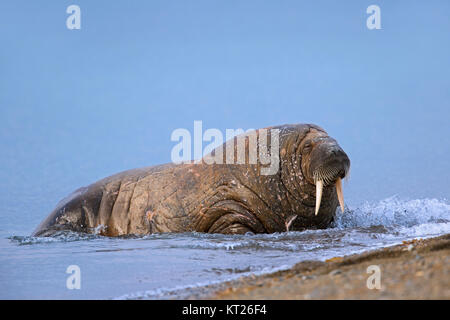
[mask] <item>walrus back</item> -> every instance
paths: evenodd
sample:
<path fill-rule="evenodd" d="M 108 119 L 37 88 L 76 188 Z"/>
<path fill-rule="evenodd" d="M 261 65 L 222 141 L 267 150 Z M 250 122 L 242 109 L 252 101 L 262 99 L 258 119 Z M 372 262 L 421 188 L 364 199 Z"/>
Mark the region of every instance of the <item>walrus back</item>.
<path fill-rule="evenodd" d="M 32 236 L 50 236 L 59 231 L 68 230 L 83 232 L 85 231 L 84 225 L 81 222 L 81 208 L 79 205 L 81 200 L 87 189 L 86 186 L 78 189 L 58 203 L 55 209 L 41 223 L 32 234 Z M 66 219 L 64 224 L 62 219 L 63 215 Z M 67 215 L 65 214 L 70 212 L 73 214 Z"/>
<path fill-rule="evenodd" d="M 158 175 L 165 172 L 174 166 L 171 164 L 162 165 L 129 170 L 111 176 L 103 179 L 88 186 L 80 188 L 59 202 L 56 207 L 49 215 L 36 229 L 31 236 L 50 236 L 60 231 L 68 230 L 77 232 L 92 233 L 96 233 L 111 236 L 133 233 L 142 234 L 149 233 L 149 226 L 141 216 L 136 219 L 136 214 L 143 216 L 146 208 L 134 208 L 133 212 L 130 213 L 131 199 L 137 195 L 136 191 L 138 182 L 143 179 L 157 179 Z M 138 222 L 133 225 L 133 220 Z M 138 201 L 133 202 L 142 203 Z"/>

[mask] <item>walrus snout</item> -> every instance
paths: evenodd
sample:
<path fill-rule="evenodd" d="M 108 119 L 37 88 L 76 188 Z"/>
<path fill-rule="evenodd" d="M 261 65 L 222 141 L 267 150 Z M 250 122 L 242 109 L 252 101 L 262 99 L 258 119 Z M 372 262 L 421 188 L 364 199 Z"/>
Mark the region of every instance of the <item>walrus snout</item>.
<path fill-rule="evenodd" d="M 347 155 L 334 139 L 328 137 L 327 139 L 315 145 L 315 146 L 311 153 L 310 158 L 309 172 L 312 174 L 312 178 L 315 182 L 319 180 L 323 181 L 325 186 L 334 183 L 339 178 L 343 178 L 347 175 L 350 165 L 350 161 Z"/>
<path fill-rule="evenodd" d="M 312 177 L 316 186 L 316 200 L 315 215 L 318 214 L 321 202 L 323 187 L 334 185 L 336 189 L 337 196 L 339 201 L 342 213 L 344 210 L 344 202 L 342 186 L 342 179 L 347 176 L 350 166 L 350 161 L 347 155 L 334 139 L 327 137 L 320 137 L 316 143 L 310 155 L 310 172 L 312 173 Z"/>
<path fill-rule="evenodd" d="M 349 170 L 350 165 L 350 161 L 348 157 L 344 151 L 339 147 L 328 152 L 329 156 L 324 160 L 322 165 L 316 168 L 313 172 L 314 180 L 323 180 L 325 183 L 325 185 L 329 185 L 335 182 L 338 178 L 342 179 L 346 177 Z"/>

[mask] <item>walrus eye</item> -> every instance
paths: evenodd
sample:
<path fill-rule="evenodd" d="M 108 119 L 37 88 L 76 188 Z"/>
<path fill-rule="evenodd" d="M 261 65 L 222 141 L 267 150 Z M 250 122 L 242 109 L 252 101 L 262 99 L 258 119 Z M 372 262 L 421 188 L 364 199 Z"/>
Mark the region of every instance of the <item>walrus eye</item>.
<path fill-rule="evenodd" d="M 303 151 L 308 152 L 310 151 L 312 146 L 310 142 L 306 142 L 303 147 Z"/>

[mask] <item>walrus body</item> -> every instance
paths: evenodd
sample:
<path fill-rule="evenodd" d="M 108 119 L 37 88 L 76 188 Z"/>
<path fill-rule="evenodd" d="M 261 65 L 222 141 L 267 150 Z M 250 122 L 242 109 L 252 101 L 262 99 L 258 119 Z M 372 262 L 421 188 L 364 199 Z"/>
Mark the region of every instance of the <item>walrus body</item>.
<path fill-rule="evenodd" d="M 333 220 L 338 203 L 335 181 L 340 181 L 347 173 L 350 163 L 347 157 L 334 139 L 330 138 L 324 130 L 314 125 L 300 124 L 271 127 L 279 130 L 279 167 L 276 173 L 271 175 L 261 175 L 261 164 L 214 164 L 198 163 L 161 165 L 126 171 L 109 177 L 79 189 L 59 203 L 55 209 L 40 225 L 32 235 L 39 236 L 49 236 L 60 230 L 69 230 L 113 236 L 132 234 L 149 234 L 159 232 L 187 232 L 191 231 L 215 233 L 241 234 L 246 232 L 268 233 L 328 227 Z M 319 207 L 315 213 L 317 205 L 317 180 L 325 186 L 320 191 Z"/>

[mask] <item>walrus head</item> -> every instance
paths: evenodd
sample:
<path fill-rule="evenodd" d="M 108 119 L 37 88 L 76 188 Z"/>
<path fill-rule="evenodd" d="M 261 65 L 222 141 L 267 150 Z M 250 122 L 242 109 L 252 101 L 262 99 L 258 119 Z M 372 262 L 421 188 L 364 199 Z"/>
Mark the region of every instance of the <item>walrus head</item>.
<path fill-rule="evenodd" d="M 303 140 L 300 145 L 302 158 L 301 164 L 303 175 L 308 182 L 315 185 L 316 189 L 316 198 L 315 215 L 318 214 L 322 197 L 323 188 L 328 186 L 335 185 L 337 195 L 342 212 L 344 212 L 344 201 L 342 187 L 342 179 L 347 176 L 350 166 L 350 161 L 347 155 L 339 145 L 336 140 L 330 137 L 323 131 L 312 129 Z"/>

